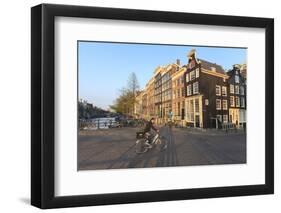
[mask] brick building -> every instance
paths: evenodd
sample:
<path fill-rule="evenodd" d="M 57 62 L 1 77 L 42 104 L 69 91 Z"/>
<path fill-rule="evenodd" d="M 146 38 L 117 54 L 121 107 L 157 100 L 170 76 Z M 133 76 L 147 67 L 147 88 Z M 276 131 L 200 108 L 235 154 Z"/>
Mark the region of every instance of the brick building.
<path fill-rule="evenodd" d="M 206 128 L 218 128 L 221 123 L 228 123 L 228 95 L 227 91 L 228 85 L 227 81 L 228 77 L 223 69 L 220 65 L 206 61 L 202 59 L 197 59 L 195 50 L 192 50 L 188 55 L 188 60 L 187 69 L 185 75 L 185 79 L 186 97 L 185 101 L 186 113 L 186 125 L 188 126 Z"/>
<path fill-rule="evenodd" d="M 186 69 L 186 67 L 181 67 L 177 70 L 179 71 L 174 72 L 171 77 L 172 79 L 172 121 L 178 125 L 184 125 L 185 113 L 185 91 L 184 76 Z"/>
<path fill-rule="evenodd" d="M 136 115 L 142 118 L 149 119 L 154 116 L 158 124 L 171 120 L 180 125 L 201 128 L 221 128 L 223 124 L 232 123 L 238 126 L 246 126 L 246 64 L 240 65 L 235 65 L 232 70 L 227 72 L 218 64 L 197 58 L 195 50 L 191 50 L 188 54 L 188 64 L 181 66 L 179 60 L 175 63 L 157 67 L 152 77 L 146 85 L 144 91 L 138 93 L 137 99 L 139 103 L 136 108 Z"/>
<path fill-rule="evenodd" d="M 229 122 L 236 124 L 238 127 L 242 127 L 246 125 L 246 80 L 244 77 L 244 72 L 242 75 L 241 71 L 244 69 L 240 70 L 240 65 L 234 65 L 232 70 L 228 71 L 227 73 L 229 77 L 228 81 L 229 85 L 229 103 L 230 101 L 229 110 Z"/>

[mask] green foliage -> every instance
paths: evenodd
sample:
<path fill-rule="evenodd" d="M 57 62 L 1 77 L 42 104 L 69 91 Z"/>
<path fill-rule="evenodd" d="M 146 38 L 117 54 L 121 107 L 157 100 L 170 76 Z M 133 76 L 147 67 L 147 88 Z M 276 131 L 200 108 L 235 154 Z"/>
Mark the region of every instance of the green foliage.
<path fill-rule="evenodd" d="M 120 113 L 128 115 L 133 115 L 134 111 L 134 107 L 136 100 L 136 94 L 139 89 L 139 85 L 135 72 L 131 73 L 128 79 L 127 87 L 120 90 L 120 94 L 118 98 L 115 101 L 114 105 L 110 106 L 111 109 L 118 113 Z"/>

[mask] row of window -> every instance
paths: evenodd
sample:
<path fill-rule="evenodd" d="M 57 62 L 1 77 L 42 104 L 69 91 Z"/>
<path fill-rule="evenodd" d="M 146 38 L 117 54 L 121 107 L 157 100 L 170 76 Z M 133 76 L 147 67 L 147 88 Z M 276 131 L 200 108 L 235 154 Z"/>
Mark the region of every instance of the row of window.
<path fill-rule="evenodd" d="M 166 90 L 171 88 L 171 82 L 169 81 L 162 84 L 162 91 Z"/>
<path fill-rule="evenodd" d="M 234 96 L 230 96 L 230 107 L 240 107 L 244 108 L 245 106 L 245 98 L 243 97 Z"/>
<path fill-rule="evenodd" d="M 235 85 L 235 86 L 232 84 L 230 84 L 230 93 L 233 94 L 239 94 L 244 95 L 245 93 L 244 86 Z"/>
<path fill-rule="evenodd" d="M 240 107 L 244 108 L 245 106 L 245 98 L 243 97 L 234 96 L 230 96 L 230 107 Z M 222 110 L 227 110 L 228 106 L 227 105 L 227 100 L 216 99 L 216 109 L 219 110 L 224 109 Z"/>
<path fill-rule="evenodd" d="M 170 77 L 170 73 L 167 73 L 163 75 L 162 78 L 162 83 L 163 83 L 171 79 Z"/>
<path fill-rule="evenodd" d="M 217 115 L 217 119 L 221 122 L 226 123 L 228 122 L 228 115 L 226 114 L 222 115 Z"/>
<path fill-rule="evenodd" d="M 222 110 L 227 110 L 228 108 L 227 100 L 216 99 L 216 109 L 219 110 L 224 109 Z"/>
<path fill-rule="evenodd" d="M 177 98 L 184 97 L 184 87 L 183 87 L 180 89 L 174 90 L 173 99 Z"/>
<path fill-rule="evenodd" d="M 222 86 L 216 85 L 216 95 L 218 96 L 222 96 L 220 95 L 224 96 L 227 96 L 227 87 L 226 86 Z"/>
<path fill-rule="evenodd" d="M 189 96 L 193 94 L 198 94 L 199 92 L 199 83 L 198 82 L 194 82 L 194 83 L 187 86 L 187 96 Z"/>
<path fill-rule="evenodd" d="M 173 87 L 179 86 L 179 85 L 184 83 L 184 79 L 182 75 L 181 77 L 180 77 L 173 82 Z"/>
<path fill-rule="evenodd" d="M 239 94 L 244 95 L 244 88 L 243 86 L 235 85 L 235 87 L 232 83 L 230 86 L 230 94 Z M 216 95 L 219 96 L 227 96 L 227 87 L 225 86 L 216 85 Z"/>
<path fill-rule="evenodd" d="M 222 114 L 224 115 L 218 115 L 216 116 L 219 121 L 223 123 L 228 123 L 228 115 L 226 114 Z M 188 120 L 192 122 L 194 122 L 194 112 L 190 111 L 189 113 L 188 111 L 186 115 Z"/>
<path fill-rule="evenodd" d="M 162 93 L 162 101 L 166 101 L 171 99 L 171 90 L 166 90 L 166 91 Z"/>
<path fill-rule="evenodd" d="M 199 78 L 199 68 L 196 68 L 196 69 L 186 74 L 186 82 L 192 81 L 193 80 L 197 78 Z"/>

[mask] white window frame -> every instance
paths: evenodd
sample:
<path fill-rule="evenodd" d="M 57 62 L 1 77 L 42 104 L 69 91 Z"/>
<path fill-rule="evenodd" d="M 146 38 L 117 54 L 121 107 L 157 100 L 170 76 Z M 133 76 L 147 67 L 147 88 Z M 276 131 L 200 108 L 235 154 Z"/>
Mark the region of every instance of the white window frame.
<path fill-rule="evenodd" d="M 186 82 L 189 82 L 189 73 L 187 73 L 186 76 Z"/>
<path fill-rule="evenodd" d="M 198 81 L 196 82 L 194 82 L 193 85 L 193 94 L 198 94 L 199 92 L 199 85 Z"/>
<path fill-rule="evenodd" d="M 221 99 L 216 99 L 216 110 L 221 110 Z M 217 103 L 218 104 L 219 101 L 219 107 L 218 107 Z"/>
<path fill-rule="evenodd" d="M 229 115 L 225 114 L 223 116 L 223 123 L 227 123 L 228 121 L 228 116 Z"/>
<path fill-rule="evenodd" d="M 195 77 L 198 78 L 199 78 L 199 68 L 196 68 L 196 70 Z"/>
<path fill-rule="evenodd" d="M 190 81 L 194 80 L 196 78 L 194 69 L 193 71 L 190 72 Z"/>
<path fill-rule="evenodd" d="M 234 94 L 234 85 L 232 84 L 230 84 L 230 93 L 233 94 Z"/>
<path fill-rule="evenodd" d="M 192 85 L 191 84 L 187 86 L 187 96 L 193 95 L 192 94 L 192 86 L 191 88 Z"/>
<path fill-rule="evenodd" d="M 205 99 L 205 105 L 208 106 L 209 104 L 209 100 L 207 99 Z"/>
<path fill-rule="evenodd" d="M 239 94 L 240 87 L 238 86 L 240 85 L 235 85 L 235 94 Z"/>
<path fill-rule="evenodd" d="M 194 99 L 194 111 L 195 113 L 199 113 L 200 112 L 200 103 L 199 103 L 199 99 L 198 98 Z M 198 109 L 198 111 L 196 109 Z M 196 104 L 196 103 L 198 103 Z M 196 106 L 198 106 L 196 107 Z M 197 105 L 198 104 L 198 105 Z M 197 108 L 198 107 L 198 108 Z"/>
<path fill-rule="evenodd" d="M 228 109 L 228 105 L 227 100 L 223 100 L 222 102 L 222 106 L 223 110 L 227 110 Z"/>
<path fill-rule="evenodd" d="M 189 110 L 190 114 L 190 121 L 193 122 L 195 121 L 194 115 L 195 107 L 194 100 L 190 100 L 189 104 L 190 102 L 190 108 L 189 106 L 190 112 Z"/>
<path fill-rule="evenodd" d="M 220 85 L 216 85 L 216 94 L 217 96 L 221 96 L 221 86 Z M 219 92 L 218 94 L 218 90 L 219 88 Z"/>
<path fill-rule="evenodd" d="M 235 98 L 235 103 L 236 107 L 240 107 L 240 98 L 241 97 L 237 96 Z"/>
<path fill-rule="evenodd" d="M 226 86 L 222 86 L 221 90 L 222 88 L 222 96 L 227 96 L 227 87 Z"/>
<path fill-rule="evenodd" d="M 230 107 L 235 107 L 235 96 L 230 96 Z"/>

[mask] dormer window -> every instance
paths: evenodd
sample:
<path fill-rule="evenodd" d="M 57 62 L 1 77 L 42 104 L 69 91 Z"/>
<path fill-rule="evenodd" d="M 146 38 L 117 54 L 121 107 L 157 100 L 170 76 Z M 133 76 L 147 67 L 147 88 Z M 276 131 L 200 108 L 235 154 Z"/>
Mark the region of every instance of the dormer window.
<path fill-rule="evenodd" d="M 215 67 L 211 67 L 211 71 L 216 72 L 216 68 Z"/>

